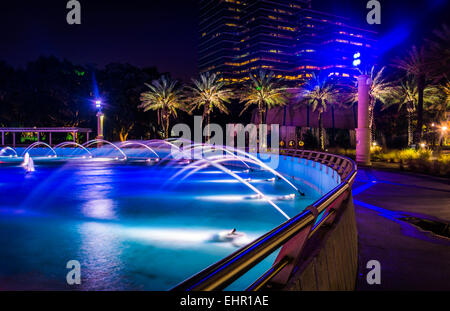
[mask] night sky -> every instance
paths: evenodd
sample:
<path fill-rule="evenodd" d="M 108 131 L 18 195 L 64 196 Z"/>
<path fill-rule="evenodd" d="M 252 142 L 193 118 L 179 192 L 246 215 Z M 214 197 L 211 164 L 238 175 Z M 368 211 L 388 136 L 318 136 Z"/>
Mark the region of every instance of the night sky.
<path fill-rule="evenodd" d="M 198 15 L 197 0 L 130 0 L 122 1 L 100 0 L 79 0 L 82 8 L 82 25 L 67 25 L 66 20 L 66 0 L 50 1 L 51 0 L 25 1 L 0 1 L 0 59 L 14 66 L 21 66 L 41 55 L 52 55 L 69 60 L 78 64 L 96 64 L 101 67 L 110 62 L 125 62 L 138 66 L 157 66 L 159 70 L 171 72 L 174 77 L 186 80 L 197 73 L 197 31 Z M 420 43 L 420 38 L 447 20 L 449 11 L 449 1 L 443 0 L 414 1 L 400 0 L 380 0 L 382 8 L 382 24 L 378 26 L 368 25 L 365 20 L 367 12 L 365 0 L 313 0 L 313 8 L 344 16 L 350 17 L 351 23 L 380 32 L 380 37 L 388 55 L 402 52 L 402 48 L 414 43 Z"/>

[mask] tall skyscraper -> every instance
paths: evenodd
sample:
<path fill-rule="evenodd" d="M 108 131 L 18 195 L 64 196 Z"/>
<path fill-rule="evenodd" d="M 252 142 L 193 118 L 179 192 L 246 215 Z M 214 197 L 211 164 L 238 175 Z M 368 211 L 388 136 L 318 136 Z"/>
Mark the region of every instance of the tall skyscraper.
<path fill-rule="evenodd" d="M 239 36 L 243 28 L 240 21 L 245 4 L 242 0 L 200 0 L 200 23 L 199 27 L 200 31 L 199 45 L 198 49 L 199 55 L 199 66 L 200 72 L 211 72 L 218 73 L 223 77 L 227 78 L 232 76 L 235 67 L 233 63 L 239 52 Z"/>
<path fill-rule="evenodd" d="M 200 25 L 199 66 L 200 72 L 208 71 L 218 73 L 226 82 L 235 83 L 246 81 L 251 71 L 261 69 L 272 70 L 278 78 L 283 78 L 293 86 L 301 85 L 314 71 L 326 71 L 330 76 L 342 78 L 351 78 L 358 73 L 352 65 L 353 54 L 357 52 L 363 53 L 368 61 L 374 58 L 375 33 L 349 25 L 348 19 L 330 14 L 312 10 L 310 0 L 201 0 L 200 5 L 201 12 Z"/>

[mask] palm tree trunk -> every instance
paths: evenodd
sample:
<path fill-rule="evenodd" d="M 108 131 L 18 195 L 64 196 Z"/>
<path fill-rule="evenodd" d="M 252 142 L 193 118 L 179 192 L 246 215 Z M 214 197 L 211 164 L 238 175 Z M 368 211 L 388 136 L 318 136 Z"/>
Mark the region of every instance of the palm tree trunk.
<path fill-rule="evenodd" d="M 374 102 L 371 98 L 369 108 L 369 119 L 370 137 L 370 141 L 372 145 L 375 140 L 375 133 L 374 116 Z"/>
<path fill-rule="evenodd" d="M 333 103 L 331 106 L 332 120 L 332 143 L 334 147 L 335 139 L 335 116 L 334 112 L 335 112 Z"/>
<path fill-rule="evenodd" d="M 309 129 L 310 125 L 310 106 L 308 102 L 307 107 L 307 126 Z"/>
<path fill-rule="evenodd" d="M 418 96 L 417 117 L 417 125 L 415 133 L 415 143 L 419 143 L 422 138 L 423 115 L 424 92 L 425 84 L 425 78 L 423 74 L 418 77 Z"/>
<path fill-rule="evenodd" d="M 412 119 L 412 113 L 409 109 L 408 111 L 408 147 L 410 147 L 413 143 L 413 136 Z"/>
<path fill-rule="evenodd" d="M 169 132 L 170 120 L 169 116 L 166 116 L 165 132 L 165 137 L 166 139 L 169 138 Z"/>
<path fill-rule="evenodd" d="M 324 144 L 323 123 L 322 113 L 319 113 L 319 142 L 321 150 L 324 150 Z"/>
<path fill-rule="evenodd" d="M 264 124 L 267 124 L 268 108 L 268 106 L 266 106 L 264 116 Z"/>
<path fill-rule="evenodd" d="M 208 111 L 206 116 L 207 120 L 207 138 L 208 144 L 211 136 L 210 129 L 210 111 Z"/>
<path fill-rule="evenodd" d="M 263 124 L 263 115 L 264 113 L 262 107 L 259 107 L 259 124 Z"/>

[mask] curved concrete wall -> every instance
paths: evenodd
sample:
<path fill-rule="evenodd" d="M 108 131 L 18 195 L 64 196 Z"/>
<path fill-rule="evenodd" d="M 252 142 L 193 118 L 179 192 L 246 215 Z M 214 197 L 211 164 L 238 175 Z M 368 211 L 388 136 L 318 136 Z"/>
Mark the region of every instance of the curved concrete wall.
<path fill-rule="evenodd" d="M 356 284 L 358 260 L 357 232 L 355 215 L 351 191 L 347 199 L 343 201 L 336 213 L 336 216 L 332 225 L 323 225 L 307 242 L 299 258 L 296 259 L 296 267 L 287 284 L 284 284 L 283 290 L 354 290 Z M 280 155 L 278 171 L 302 181 L 323 195 L 330 191 L 340 184 L 341 179 L 337 172 L 326 166 L 309 160 Z"/>
<path fill-rule="evenodd" d="M 340 213 L 331 227 L 323 227 L 315 234 L 315 238 L 310 240 L 301 261 L 297 265 L 298 269 L 284 288 L 286 290 L 304 290 L 308 291 L 317 290 L 321 291 L 328 290 L 344 290 L 349 291 L 355 289 L 358 269 L 358 247 L 356 222 L 352 197 L 350 195 L 347 200 L 343 202 Z"/>

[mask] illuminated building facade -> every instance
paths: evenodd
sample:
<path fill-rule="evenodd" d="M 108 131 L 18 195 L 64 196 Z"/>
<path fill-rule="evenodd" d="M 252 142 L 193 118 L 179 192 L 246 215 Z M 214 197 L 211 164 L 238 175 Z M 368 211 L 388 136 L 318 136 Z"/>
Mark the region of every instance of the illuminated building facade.
<path fill-rule="evenodd" d="M 207 72 L 218 73 L 223 77 L 228 79 L 233 76 L 233 72 L 236 66 L 233 65 L 239 53 L 239 37 L 242 30 L 241 19 L 245 4 L 242 0 L 200 0 L 200 22 L 199 29 L 200 34 L 198 51 L 199 53 L 199 66 L 200 72 Z"/>
<path fill-rule="evenodd" d="M 301 85 L 314 71 L 325 70 L 332 77 L 352 78 L 358 73 L 352 65 L 353 53 L 358 52 L 365 56 L 365 61 L 372 62 L 375 55 L 375 33 L 370 31 L 350 26 L 346 18 L 312 10 L 310 0 L 200 0 L 201 19 L 200 23 L 199 66 L 200 72 L 208 71 L 218 73 L 228 82 L 233 83 L 246 81 L 251 71 L 262 69 L 273 71 L 278 78 L 283 78 L 294 86 Z"/>

